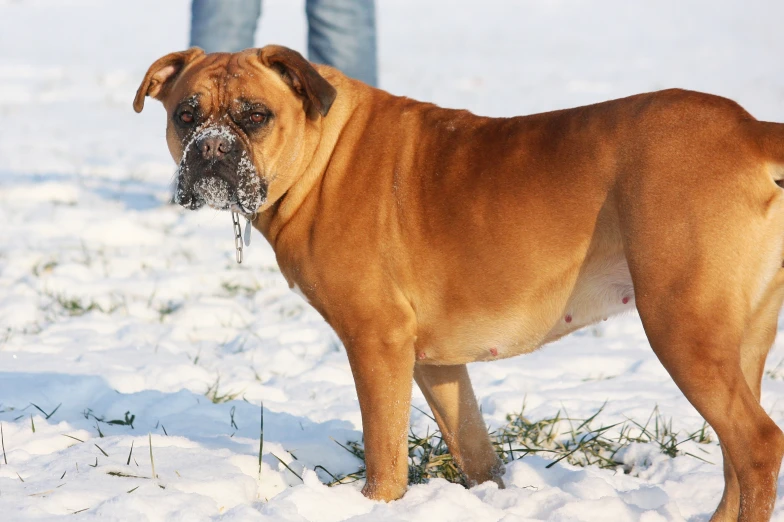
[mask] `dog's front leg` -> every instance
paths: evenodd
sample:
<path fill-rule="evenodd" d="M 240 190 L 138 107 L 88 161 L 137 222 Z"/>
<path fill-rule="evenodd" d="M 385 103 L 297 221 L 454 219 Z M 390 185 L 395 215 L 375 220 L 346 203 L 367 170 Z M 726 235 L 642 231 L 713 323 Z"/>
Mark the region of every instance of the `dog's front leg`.
<path fill-rule="evenodd" d="M 401 331 L 386 332 L 382 335 L 363 334 L 344 340 L 356 386 L 362 417 L 367 481 L 362 494 L 372 499 L 387 501 L 398 499 L 405 493 L 408 481 L 408 456 L 407 445 L 414 362 L 414 335 Z"/>

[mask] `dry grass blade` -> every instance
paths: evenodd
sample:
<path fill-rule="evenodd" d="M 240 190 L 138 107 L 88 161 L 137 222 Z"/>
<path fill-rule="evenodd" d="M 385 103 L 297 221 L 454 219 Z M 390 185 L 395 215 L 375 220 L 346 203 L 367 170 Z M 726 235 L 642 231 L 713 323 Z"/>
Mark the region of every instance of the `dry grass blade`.
<path fill-rule="evenodd" d="M 281 464 L 293 474 L 302 481 L 303 480 L 301 476 L 291 469 L 288 464 L 287 464 L 275 454 L 271 453 L 271 455 L 277 459 Z"/>
<path fill-rule="evenodd" d="M 111 476 L 126 478 L 132 478 L 148 480 L 151 478 L 137 475 L 130 474 L 118 471 L 110 471 L 106 473 Z"/>
<path fill-rule="evenodd" d="M 317 465 L 313 468 L 315 472 L 316 471 L 320 469 L 330 476 L 333 480 L 333 481 L 328 484 L 330 486 L 336 483 L 339 483 L 340 479 L 333 474 L 323 466 L 319 465 Z"/>
<path fill-rule="evenodd" d="M 124 415 L 124 419 L 116 419 L 105 421 L 107 425 L 108 424 L 113 425 L 130 426 L 133 430 L 133 423 L 135 419 L 135 415 L 130 413 L 129 411 L 126 411 Z"/>
<path fill-rule="evenodd" d="M 63 403 L 58 404 L 51 413 L 48 413 L 44 411 L 44 410 L 34 403 L 29 403 L 37 409 L 44 415 L 46 420 L 47 420 L 53 416 Z"/>
<path fill-rule="evenodd" d="M 7 466 L 8 463 L 6 455 L 6 452 L 4 444 L 4 440 L 3 427 L 2 423 L 0 423 L 0 444 L 2 444 L 2 449 L 4 462 Z"/>
<path fill-rule="evenodd" d="M 148 433 L 149 449 L 150 453 L 151 467 L 152 474 L 151 478 L 156 480 L 157 476 L 157 475 L 155 471 L 155 467 L 153 453 L 151 438 L 151 433 Z"/>
<path fill-rule="evenodd" d="M 50 490 L 43 491 L 38 493 L 35 493 L 27 495 L 29 497 L 39 497 L 43 498 L 47 496 L 55 491 L 54 489 L 50 489 Z"/>
<path fill-rule="evenodd" d="M 132 439 L 132 442 L 129 454 L 127 460 L 126 465 L 130 465 L 130 462 L 132 455 L 134 445 L 134 441 Z"/>
<path fill-rule="evenodd" d="M 430 419 L 434 422 L 436 422 L 436 419 L 431 415 L 414 405 L 412 405 L 412 409 L 413 408 Z"/>
<path fill-rule="evenodd" d="M 263 402 L 261 402 L 260 425 L 259 449 L 258 458 L 258 476 L 259 480 L 261 479 L 262 465 L 263 444 L 264 440 L 264 411 Z"/>

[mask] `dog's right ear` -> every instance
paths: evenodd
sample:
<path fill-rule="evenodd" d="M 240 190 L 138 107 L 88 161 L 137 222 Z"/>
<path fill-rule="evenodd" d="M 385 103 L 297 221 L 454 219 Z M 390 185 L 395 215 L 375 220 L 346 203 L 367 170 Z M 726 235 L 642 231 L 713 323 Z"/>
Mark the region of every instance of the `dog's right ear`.
<path fill-rule="evenodd" d="M 152 64 L 148 70 L 138 89 L 133 103 L 133 107 L 136 112 L 140 114 L 144 106 L 145 97 L 148 96 L 161 100 L 166 95 L 169 88 L 185 67 L 195 59 L 204 55 L 204 51 L 197 47 L 193 47 L 186 51 L 176 52 L 167 55 L 159 59 Z"/>

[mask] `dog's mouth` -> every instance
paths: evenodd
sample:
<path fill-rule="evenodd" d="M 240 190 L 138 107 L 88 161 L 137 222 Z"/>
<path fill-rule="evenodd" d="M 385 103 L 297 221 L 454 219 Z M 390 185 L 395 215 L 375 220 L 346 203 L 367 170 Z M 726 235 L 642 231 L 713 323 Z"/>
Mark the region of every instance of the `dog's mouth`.
<path fill-rule="evenodd" d="M 237 184 L 232 184 L 221 176 L 215 175 L 205 175 L 198 177 L 194 182 L 189 182 L 188 177 L 178 173 L 177 180 L 177 186 L 174 196 L 174 202 L 190 210 L 198 210 L 206 205 L 217 210 L 231 210 L 246 215 L 254 215 L 265 200 L 266 190 L 257 177 L 251 178 Z"/>
<path fill-rule="evenodd" d="M 193 191 L 190 208 L 199 207 L 205 204 L 217 210 L 227 210 L 233 206 L 240 206 L 235 192 L 227 181 L 217 176 L 207 176 L 199 178 L 193 185 Z"/>
<path fill-rule="evenodd" d="M 219 161 L 206 161 L 198 154 L 186 147 L 176 173 L 174 202 L 190 210 L 197 210 L 206 205 L 217 210 L 230 210 L 247 216 L 254 215 L 265 202 L 267 193 L 267 185 L 258 174 L 246 151 L 238 150 Z"/>

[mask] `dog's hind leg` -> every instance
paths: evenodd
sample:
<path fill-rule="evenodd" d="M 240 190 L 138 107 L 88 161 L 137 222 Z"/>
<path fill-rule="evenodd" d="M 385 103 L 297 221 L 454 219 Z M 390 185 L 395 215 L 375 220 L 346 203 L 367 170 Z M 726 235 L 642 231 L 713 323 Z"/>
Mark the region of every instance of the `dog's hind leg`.
<path fill-rule="evenodd" d="M 775 319 L 781 300 L 781 273 L 784 248 L 784 193 L 774 181 L 765 155 L 774 141 L 768 140 L 758 147 L 749 130 L 765 138 L 768 126 L 759 127 L 742 114 L 701 107 L 691 119 L 678 112 L 678 124 L 692 136 L 686 140 L 660 121 L 646 121 L 646 141 L 630 145 L 629 154 L 613 188 L 622 240 L 633 283 L 638 311 L 652 348 L 685 396 L 715 430 L 728 463 L 725 467 L 726 489 L 714 520 L 768 521 L 773 511 L 779 471 L 784 451 L 784 434 L 759 404 L 760 380 L 765 357 L 773 338 Z M 783 137 L 784 126 L 772 129 Z"/>
<path fill-rule="evenodd" d="M 733 317 L 732 309 L 718 309 L 717 301 L 712 304 L 717 308 L 697 310 L 675 305 L 664 313 L 653 311 L 638 301 L 641 317 L 653 349 L 678 386 L 693 405 L 715 430 L 731 465 L 725 467 L 727 483 L 724 502 L 715 520 L 734 516 L 735 495 L 738 495 L 740 521 L 769 521 L 775 499 L 778 473 L 784 449 L 784 435 L 761 407 L 754 392 L 747 382 L 742 367 L 740 348 L 743 335 L 743 323 Z M 718 311 L 721 319 L 715 320 Z"/>
<path fill-rule="evenodd" d="M 784 300 L 784 271 L 780 271 L 771 283 L 748 324 L 741 346 L 741 366 L 745 379 L 755 398 L 759 402 L 761 394 L 761 385 L 765 362 L 769 351 L 776 337 L 779 311 Z M 720 522 L 737 520 L 740 507 L 740 490 L 736 473 L 726 452 L 722 446 L 724 461 L 725 489 L 719 506 L 711 522 Z"/>
<path fill-rule="evenodd" d="M 503 484 L 501 477 L 502 464 L 491 443 L 473 391 L 466 365 L 445 366 L 425 365 L 416 365 L 414 374 L 415 379 L 429 404 L 449 449 L 471 486 L 493 479 L 502 488 Z"/>
<path fill-rule="evenodd" d="M 770 337 L 757 333 L 747 335 L 747 327 L 754 316 L 747 296 L 751 293 L 748 273 L 754 271 L 749 264 L 740 262 L 735 267 L 715 265 L 718 270 L 726 270 L 724 279 L 719 273 L 711 274 L 710 263 L 704 264 L 702 259 L 697 266 L 660 265 L 649 273 L 645 263 L 630 262 L 640 316 L 653 350 L 686 397 L 715 430 L 729 463 L 725 468 L 727 484 L 722 502 L 714 520 L 734 520 L 737 508 L 737 519 L 745 522 L 770 520 L 776 496 L 776 486 L 784 448 L 784 435 L 759 404 L 759 376 Z M 777 294 L 759 317 L 768 318 L 780 300 Z M 680 254 L 671 251 L 674 260 Z"/>

